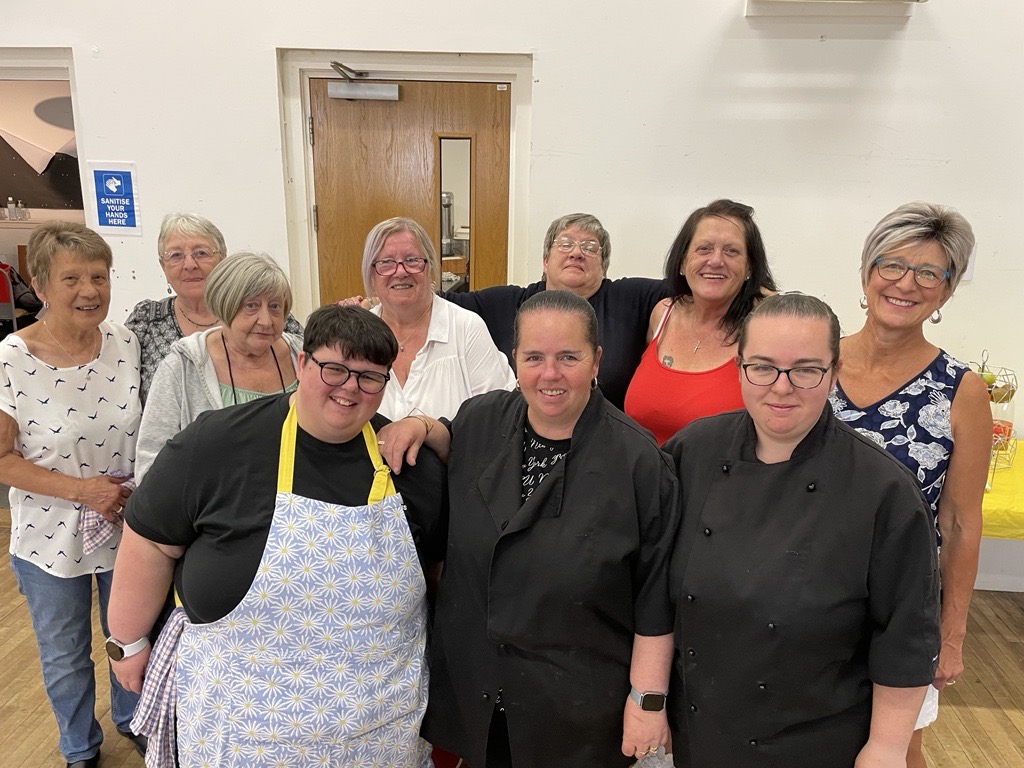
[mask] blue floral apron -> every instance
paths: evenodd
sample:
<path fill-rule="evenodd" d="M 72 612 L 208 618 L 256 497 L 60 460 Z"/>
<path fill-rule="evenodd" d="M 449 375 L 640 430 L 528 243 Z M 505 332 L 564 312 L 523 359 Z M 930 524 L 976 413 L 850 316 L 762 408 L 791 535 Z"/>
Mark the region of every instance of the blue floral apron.
<path fill-rule="evenodd" d="M 251 588 L 238 606 L 219 621 L 200 625 L 185 623 L 178 647 L 176 666 L 178 756 L 181 766 L 377 766 L 420 768 L 430 765 L 427 744 L 418 737 L 425 707 L 428 677 L 424 656 L 426 627 L 425 583 L 402 503 L 380 456 L 375 435 L 368 423 L 362 433 L 376 472 L 367 506 L 349 508 L 292 494 L 296 428 L 294 405 L 283 425 L 275 512 L 264 553 Z"/>

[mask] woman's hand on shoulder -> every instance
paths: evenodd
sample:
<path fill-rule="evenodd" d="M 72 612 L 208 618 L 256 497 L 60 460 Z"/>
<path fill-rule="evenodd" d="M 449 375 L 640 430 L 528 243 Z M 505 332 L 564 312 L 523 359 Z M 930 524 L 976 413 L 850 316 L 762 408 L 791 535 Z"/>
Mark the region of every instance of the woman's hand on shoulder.
<path fill-rule="evenodd" d="M 334 304 L 341 307 L 352 306 L 359 306 L 368 310 L 372 307 L 370 300 L 360 295 L 356 295 L 335 301 Z"/>
<path fill-rule="evenodd" d="M 400 474 L 401 470 L 406 463 L 414 467 L 420 449 L 426 438 L 426 429 L 421 419 L 412 416 L 408 416 L 404 418 L 386 425 L 378 432 L 378 445 L 382 457 L 395 474 Z"/>

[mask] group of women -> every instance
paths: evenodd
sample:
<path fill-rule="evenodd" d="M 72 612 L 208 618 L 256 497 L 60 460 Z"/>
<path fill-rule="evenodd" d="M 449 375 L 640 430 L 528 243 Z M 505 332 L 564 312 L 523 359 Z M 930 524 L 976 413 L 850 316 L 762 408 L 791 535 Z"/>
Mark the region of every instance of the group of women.
<path fill-rule="evenodd" d="M 110 251 L 98 236 L 77 225 L 44 225 L 34 233 L 29 257 L 34 286 L 48 305 L 43 321 L 3 341 L 0 480 L 12 485 L 12 562 L 31 614 L 67 764 L 97 766 L 100 740 L 88 648 L 91 577 L 96 576 L 105 631 L 108 599 L 114 724 L 157 764 L 427 765 L 424 738 L 475 766 L 624 765 L 672 746 L 677 765 L 922 766 L 918 728 L 934 719 L 937 702 L 920 700 L 958 678 L 980 535 L 980 506 L 991 433 L 985 385 L 966 366 L 925 340 L 923 322 L 936 322 L 963 273 L 974 240 L 968 223 L 951 208 L 910 203 L 884 218 L 866 240 L 862 268 L 865 328 L 843 340 L 833 311 L 812 296 L 778 294 L 752 208 L 720 199 L 690 215 L 669 252 L 664 280 L 606 278 L 611 238 L 594 216 L 572 213 L 553 222 L 545 237 L 543 281 L 440 296 L 438 258 L 423 228 L 406 218 L 383 221 L 367 237 L 362 270 L 373 310 L 335 305 L 316 310 L 299 338 L 286 277 L 271 257 L 247 252 L 225 257 L 223 236 L 201 216 L 169 216 L 160 235 L 160 257 L 173 297 L 138 305 L 126 329 L 108 322 Z M 178 605 L 152 649 L 150 639 L 172 584 Z M 428 593 L 433 604 L 427 676 Z"/>

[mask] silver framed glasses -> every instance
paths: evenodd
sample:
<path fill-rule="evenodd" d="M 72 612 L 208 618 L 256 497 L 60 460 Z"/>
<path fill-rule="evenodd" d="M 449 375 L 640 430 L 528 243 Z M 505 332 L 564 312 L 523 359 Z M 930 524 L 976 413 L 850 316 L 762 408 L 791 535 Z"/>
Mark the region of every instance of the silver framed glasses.
<path fill-rule="evenodd" d="M 188 252 L 178 250 L 168 251 L 164 253 L 162 258 L 164 263 L 173 266 L 177 266 L 184 263 L 186 256 L 190 257 L 196 262 L 200 264 L 209 263 L 220 251 L 198 248 Z"/>
<path fill-rule="evenodd" d="M 939 286 L 949 278 L 949 272 L 936 266 L 927 264 L 916 266 L 909 265 L 905 260 L 895 257 L 879 257 L 874 262 L 878 275 L 887 281 L 894 282 L 899 280 L 909 271 L 913 271 L 915 281 L 919 286 L 927 288 L 935 288 Z"/>
<path fill-rule="evenodd" d="M 362 392 L 372 395 L 380 393 L 390 379 L 390 373 L 386 374 L 375 371 L 359 371 L 351 369 L 343 364 L 335 362 L 319 362 L 311 353 L 307 355 L 310 360 L 319 367 L 322 381 L 329 386 L 340 386 L 346 383 L 351 376 L 355 376 L 357 385 Z"/>
<path fill-rule="evenodd" d="M 428 260 L 422 257 L 410 257 L 401 261 L 389 258 L 373 261 L 371 265 L 376 273 L 380 276 L 390 276 L 396 273 L 399 266 L 404 267 L 405 271 L 410 274 L 415 274 L 422 273 L 426 268 Z"/>
<path fill-rule="evenodd" d="M 821 384 L 825 375 L 831 367 L 803 366 L 785 369 L 762 363 L 742 363 L 741 367 L 748 382 L 756 386 L 772 386 L 784 373 L 793 387 L 800 389 L 815 389 Z"/>
<path fill-rule="evenodd" d="M 570 253 L 578 246 L 582 254 L 589 256 L 600 256 L 602 249 L 600 243 L 594 240 L 588 240 L 578 241 L 573 238 L 567 236 L 563 236 L 556 239 L 553 244 L 556 249 L 565 254 Z"/>

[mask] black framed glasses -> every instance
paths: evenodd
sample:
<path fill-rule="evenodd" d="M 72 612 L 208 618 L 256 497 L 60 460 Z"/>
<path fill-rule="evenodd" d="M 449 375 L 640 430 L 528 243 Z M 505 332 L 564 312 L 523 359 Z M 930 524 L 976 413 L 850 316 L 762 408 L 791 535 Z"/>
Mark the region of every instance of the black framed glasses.
<path fill-rule="evenodd" d="M 598 256 L 602 253 L 602 248 L 599 242 L 592 240 L 588 240 L 578 241 L 573 238 L 566 236 L 558 237 L 554 242 L 554 246 L 561 252 L 566 254 L 570 253 L 578 246 L 582 254 L 589 256 Z"/>
<path fill-rule="evenodd" d="M 825 375 L 832 366 L 824 367 L 803 366 L 784 369 L 761 363 L 742 363 L 741 367 L 748 382 L 757 386 L 772 386 L 784 373 L 793 387 L 800 389 L 815 389 L 821 384 Z"/>
<path fill-rule="evenodd" d="M 335 362 L 320 362 L 310 352 L 307 357 L 319 367 L 322 381 L 329 386 L 340 386 L 346 383 L 351 376 L 355 375 L 358 388 L 363 392 L 371 395 L 380 393 L 391 378 L 390 373 L 386 374 L 375 371 L 359 371 L 351 369 L 343 364 Z"/>
<path fill-rule="evenodd" d="M 949 272 L 936 266 L 927 264 L 918 266 L 911 266 L 904 259 L 893 257 L 878 257 L 874 263 L 879 276 L 888 281 L 895 282 L 899 280 L 909 271 L 913 271 L 915 281 L 919 286 L 927 288 L 934 288 L 939 286 L 949 278 Z"/>
<path fill-rule="evenodd" d="M 373 261 L 371 265 L 376 273 L 381 276 L 390 276 L 396 273 L 399 266 L 403 266 L 408 274 L 414 274 L 422 273 L 426 268 L 428 260 L 422 257 L 410 257 L 400 261 L 389 258 Z"/>
<path fill-rule="evenodd" d="M 178 250 L 168 251 L 163 254 L 163 259 L 164 263 L 172 266 L 177 266 L 182 264 L 188 255 L 195 261 L 200 264 L 207 263 L 217 255 L 219 251 L 202 248 L 198 248 L 190 252 L 186 252 Z"/>

